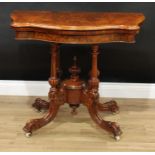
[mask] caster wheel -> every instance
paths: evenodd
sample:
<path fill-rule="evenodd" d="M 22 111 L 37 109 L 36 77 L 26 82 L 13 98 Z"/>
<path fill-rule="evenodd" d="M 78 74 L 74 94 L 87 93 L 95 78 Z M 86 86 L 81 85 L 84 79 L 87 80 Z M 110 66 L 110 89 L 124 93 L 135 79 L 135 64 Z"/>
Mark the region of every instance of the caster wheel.
<path fill-rule="evenodd" d="M 31 137 L 32 133 L 30 132 L 26 133 L 25 132 L 25 136 L 28 138 Z"/>
<path fill-rule="evenodd" d="M 120 140 L 120 136 L 116 136 L 114 137 L 116 141 L 119 141 Z"/>

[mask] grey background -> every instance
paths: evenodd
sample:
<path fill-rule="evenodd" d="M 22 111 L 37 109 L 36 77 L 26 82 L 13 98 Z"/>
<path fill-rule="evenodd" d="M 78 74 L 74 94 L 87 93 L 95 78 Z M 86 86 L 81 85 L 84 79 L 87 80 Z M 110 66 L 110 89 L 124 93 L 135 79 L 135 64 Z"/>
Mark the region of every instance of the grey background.
<path fill-rule="evenodd" d="M 101 72 L 100 77 L 100 81 L 115 82 L 130 82 L 153 83 L 155 82 L 155 14 L 155 3 L 145 3 L 147 2 L 135 3 L 131 2 L 125 3 L 111 3 L 113 2 L 105 3 L 89 2 L 81 3 L 83 2 L 73 3 L 74 2 L 69 3 L 65 2 L 55 3 L 42 3 L 44 2 L 36 3 L 16 3 L 18 2 L 9 3 L 11 2 L 3 3 L 1 1 L 0 6 L 0 80 L 47 80 L 49 76 L 50 66 L 50 43 L 43 42 L 39 41 L 18 41 L 14 39 L 15 35 L 14 31 L 10 27 L 10 13 L 14 10 L 46 10 L 69 11 L 113 11 L 118 12 L 122 11 L 129 12 L 142 12 L 146 17 L 146 19 L 139 34 L 136 39 L 137 42 L 134 44 L 112 43 L 106 44 L 101 45 L 101 52 L 99 58 L 99 68 Z M 78 64 L 81 68 L 82 72 L 81 74 L 82 78 L 88 78 L 88 74 L 90 67 L 90 47 L 87 45 L 63 45 L 61 48 L 61 65 L 64 74 L 62 78 L 67 78 L 68 74 L 67 68 L 72 64 L 72 59 L 73 55 L 77 55 L 78 59 Z"/>

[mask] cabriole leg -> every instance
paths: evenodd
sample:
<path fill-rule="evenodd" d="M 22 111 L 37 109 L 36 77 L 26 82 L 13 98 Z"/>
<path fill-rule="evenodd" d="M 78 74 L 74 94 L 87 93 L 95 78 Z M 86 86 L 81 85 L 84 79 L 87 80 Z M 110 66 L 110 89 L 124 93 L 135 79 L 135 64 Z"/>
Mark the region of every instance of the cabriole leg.
<path fill-rule="evenodd" d="M 97 63 L 97 58 L 99 51 L 99 46 L 97 45 L 93 45 L 92 48 L 92 63 L 91 76 L 89 82 L 88 90 L 83 92 L 84 96 L 83 99 L 85 103 L 84 103 L 87 107 L 90 115 L 91 117 L 97 125 L 98 125 L 103 129 L 104 129 L 109 132 L 113 134 L 115 139 L 118 140 L 120 139 L 121 131 L 119 126 L 114 122 L 106 121 L 101 118 L 98 113 L 98 110 L 105 111 L 109 111 L 114 112 L 118 110 L 118 107 L 115 101 L 108 102 L 104 104 L 99 103 L 99 96 L 98 92 L 99 80 L 98 78 L 99 74 Z"/>
<path fill-rule="evenodd" d="M 49 80 L 49 82 L 51 86 L 51 88 L 49 92 L 49 98 L 50 102 L 48 104 L 47 102 L 40 99 L 37 99 L 37 102 L 34 102 L 36 103 L 32 105 L 35 107 L 40 108 L 39 110 L 44 107 L 49 108 L 48 112 L 44 117 L 36 119 L 33 119 L 31 120 L 27 123 L 26 124 L 23 129 L 26 133 L 26 136 L 31 136 L 32 132 L 44 126 L 54 119 L 55 118 L 58 111 L 60 105 L 63 104 L 63 100 L 60 92 L 58 87 L 58 83 L 59 81 L 57 77 L 58 65 L 58 60 L 57 55 L 59 46 L 57 45 L 59 44 L 53 44 L 52 48 L 51 49 L 51 74 Z"/>
<path fill-rule="evenodd" d="M 106 121 L 102 119 L 99 115 L 97 111 L 97 107 L 95 101 L 93 101 L 93 98 L 91 102 L 89 102 L 88 106 L 88 110 L 91 117 L 97 125 L 98 125 L 103 129 L 104 129 L 109 132 L 112 133 L 115 139 L 118 140 L 120 139 L 120 135 L 122 134 L 122 131 L 121 131 L 119 126 L 114 122 Z"/>
<path fill-rule="evenodd" d="M 33 119 L 26 123 L 26 124 L 23 129 L 25 132 L 27 137 L 31 136 L 32 132 L 44 126 L 50 122 L 55 118 L 59 108 L 58 102 L 57 104 L 54 100 L 53 102 L 51 101 L 49 110 L 48 112 L 44 117 L 36 119 Z"/>

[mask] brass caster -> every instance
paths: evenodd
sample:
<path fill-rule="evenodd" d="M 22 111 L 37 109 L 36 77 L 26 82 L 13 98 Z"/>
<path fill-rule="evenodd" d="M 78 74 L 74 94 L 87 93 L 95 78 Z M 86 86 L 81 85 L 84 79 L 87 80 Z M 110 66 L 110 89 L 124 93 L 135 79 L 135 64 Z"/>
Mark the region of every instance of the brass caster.
<path fill-rule="evenodd" d="M 25 133 L 25 136 L 28 138 L 30 138 L 32 134 L 31 132 L 27 132 L 29 133 Z"/>
<path fill-rule="evenodd" d="M 120 136 L 114 136 L 115 140 L 118 141 L 120 140 Z"/>

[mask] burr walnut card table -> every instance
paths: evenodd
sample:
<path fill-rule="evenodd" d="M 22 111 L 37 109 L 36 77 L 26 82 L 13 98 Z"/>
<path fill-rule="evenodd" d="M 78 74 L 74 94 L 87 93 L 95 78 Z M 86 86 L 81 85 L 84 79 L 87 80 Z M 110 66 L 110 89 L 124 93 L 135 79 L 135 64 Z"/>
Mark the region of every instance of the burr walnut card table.
<path fill-rule="evenodd" d="M 99 77 L 98 62 L 97 60 L 99 52 L 99 45 L 103 43 L 120 42 L 130 43 L 134 43 L 136 34 L 140 31 L 140 25 L 144 20 L 145 16 L 141 13 L 131 13 L 111 12 L 107 13 L 101 12 L 60 12 L 38 11 L 14 11 L 11 15 L 12 22 L 11 27 L 15 30 L 16 34 L 16 39 L 25 40 L 39 40 L 49 42 L 52 44 L 51 49 L 51 72 L 49 80 L 49 83 L 51 86 L 48 96 L 49 96 L 49 103 L 39 98 L 37 98 L 35 102 L 32 106 L 39 111 L 43 109 L 48 111 L 42 118 L 37 119 L 33 119 L 26 123 L 23 129 L 26 133 L 26 136 L 31 136 L 32 132 L 46 125 L 55 118 L 60 107 L 62 104 L 67 103 L 72 109 L 72 114 L 76 114 L 76 110 L 81 103 L 86 106 L 91 117 L 94 122 L 102 128 L 106 130 L 112 134 L 116 140 L 119 140 L 122 132 L 120 129 L 119 125 L 114 122 L 106 121 L 102 119 L 99 115 L 99 111 L 117 113 L 119 108 L 114 100 L 104 103 L 100 103 L 98 90 L 99 84 Z M 81 80 L 79 76 L 80 70 L 76 63 L 76 55 L 73 59 L 73 65 L 69 68 L 70 76 L 68 79 L 62 81 L 60 75 L 60 70 L 59 63 L 60 65 L 59 54 L 59 48 L 61 44 L 89 44 L 91 48 L 91 53 L 92 57 L 91 64 L 90 77 L 88 81 Z M 68 58 L 66 53 L 66 57 L 64 59 Z"/>

